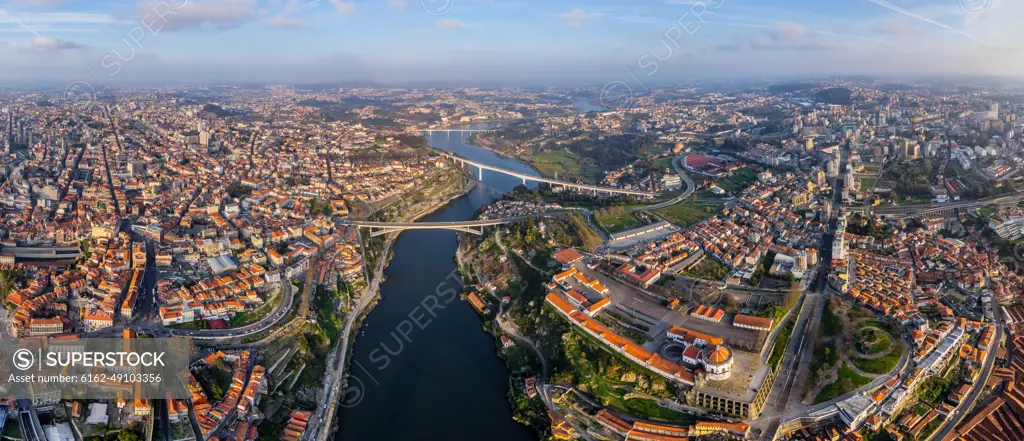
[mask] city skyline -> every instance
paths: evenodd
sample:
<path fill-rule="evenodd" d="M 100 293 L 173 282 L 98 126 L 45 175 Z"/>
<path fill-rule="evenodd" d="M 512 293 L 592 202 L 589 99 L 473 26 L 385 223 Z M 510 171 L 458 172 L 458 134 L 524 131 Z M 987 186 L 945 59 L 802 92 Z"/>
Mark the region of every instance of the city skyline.
<path fill-rule="evenodd" d="M 620 81 L 642 87 L 720 77 L 788 77 L 806 75 L 858 74 L 892 76 L 941 75 L 1019 76 L 1024 64 L 1013 57 L 1024 48 L 1014 22 L 1024 14 L 1024 4 L 1007 0 L 864 0 L 841 2 L 778 1 L 765 4 L 749 0 L 671 0 L 568 2 L 445 0 L 389 0 L 367 1 L 321 0 L 258 0 L 116 1 L 97 3 L 67 0 L 10 0 L 0 7 L 0 53 L 14 65 L 0 74 L 0 81 L 10 83 L 87 81 L 96 88 L 156 84 L 368 82 L 387 84 L 427 84 L 431 83 L 564 85 L 599 84 Z"/>

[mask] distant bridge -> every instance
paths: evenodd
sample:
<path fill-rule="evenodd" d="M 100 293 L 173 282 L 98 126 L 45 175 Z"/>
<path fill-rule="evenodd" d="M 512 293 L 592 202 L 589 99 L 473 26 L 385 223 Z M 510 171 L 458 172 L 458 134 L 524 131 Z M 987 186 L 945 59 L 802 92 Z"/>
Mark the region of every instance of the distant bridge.
<path fill-rule="evenodd" d="M 577 211 L 565 211 L 543 212 L 530 215 L 493 219 L 453 222 L 378 222 L 354 220 L 342 220 L 337 223 L 343 226 L 354 226 L 371 230 L 370 236 L 374 237 L 397 231 L 424 229 L 444 229 L 465 232 L 481 236 L 485 227 L 512 223 L 532 218 L 548 218 L 575 213 Z"/>
<path fill-rule="evenodd" d="M 517 172 L 511 170 L 495 167 L 467 159 L 447 153 L 442 152 L 441 156 L 450 159 L 463 165 L 469 165 L 478 168 L 478 179 L 482 181 L 482 176 L 483 170 L 488 170 L 520 178 L 525 185 L 529 181 L 545 183 L 555 186 L 560 186 L 564 188 L 570 188 L 582 191 L 592 191 L 595 195 L 600 193 L 613 194 L 621 194 L 651 198 L 657 195 L 656 193 L 610 187 L 605 187 L 574 183 L 565 181 L 561 181 Z"/>
<path fill-rule="evenodd" d="M 467 133 L 490 132 L 495 130 L 493 129 L 418 129 L 417 131 L 424 133 L 435 133 L 439 132 L 452 133 Z"/>

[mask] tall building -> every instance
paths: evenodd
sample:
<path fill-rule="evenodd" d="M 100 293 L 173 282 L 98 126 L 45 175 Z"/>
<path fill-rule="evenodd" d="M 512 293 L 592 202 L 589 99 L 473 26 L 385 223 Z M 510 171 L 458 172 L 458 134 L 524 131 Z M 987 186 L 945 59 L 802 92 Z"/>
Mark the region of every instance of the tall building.
<path fill-rule="evenodd" d="M 806 147 L 805 145 L 806 151 L 810 152 L 814 150 L 814 139 L 813 137 L 809 137 L 806 141 Z"/>
<path fill-rule="evenodd" d="M 817 169 L 812 173 L 812 177 L 816 185 L 820 186 L 824 186 L 826 183 L 826 177 L 824 171 Z"/>
<path fill-rule="evenodd" d="M 826 166 L 827 168 L 827 176 L 831 178 L 832 177 L 837 177 L 839 173 L 839 161 L 833 159 L 828 161 Z"/>

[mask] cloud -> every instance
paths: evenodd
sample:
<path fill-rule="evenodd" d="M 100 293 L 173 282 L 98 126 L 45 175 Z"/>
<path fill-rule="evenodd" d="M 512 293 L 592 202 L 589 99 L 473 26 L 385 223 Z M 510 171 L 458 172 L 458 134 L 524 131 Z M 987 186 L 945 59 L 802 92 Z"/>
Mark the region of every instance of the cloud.
<path fill-rule="evenodd" d="M 725 52 L 738 52 L 742 50 L 742 45 L 733 43 L 729 43 L 727 44 L 721 44 L 716 47 L 717 50 Z"/>
<path fill-rule="evenodd" d="M 808 43 L 797 46 L 797 49 L 801 50 L 810 51 L 829 51 L 843 49 L 847 47 L 844 43 L 837 42 L 833 41 L 825 41 L 821 42 Z"/>
<path fill-rule="evenodd" d="M 41 36 L 34 39 L 32 45 L 32 49 L 45 52 L 54 52 L 64 50 L 81 49 L 87 47 L 86 46 L 73 42 L 59 39 L 52 37 L 45 37 Z"/>
<path fill-rule="evenodd" d="M 872 28 L 873 31 L 880 34 L 895 36 L 896 35 L 905 35 L 911 33 L 912 29 L 908 24 L 902 21 L 891 20 L 880 23 Z"/>
<path fill-rule="evenodd" d="M 593 20 L 601 17 L 601 13 L 591 12 L 592 13 L 585 12 L 578 8 L 576 8 L 571 11 L 565 13 L 553 14 L 552 15 L 561 19 L 570 27 L 577 28 L 581 26 L 584 21 Z"/>
<path fill-rule="evenodd" d="M 343 15 L 350 15 L 355 14 L 356 10 L 355 3 L 351 1 L 339 0 L 330 0 L 330 4 L 334 6 L 336 13 Z"/>
<path fill-rule="evenodd" d="M 774 48 L 776 45 L 776 41 L 769 36 L 762 35 L 758 35 L 751 38 L 750 44 L 751 48 L 758 49 L 765 49 Z"/>
<path fill-rule="evenodd" d="M 799 38 L 805 36 L 808 32 L 806 27 L 797 23 L 789 22 L 777 22 L 775 30 L 771 32 L 774 39 L 778 40 Z"/>
<path fill-rule="evenodd" d="M 275 29 L 305 29 L 309 27 L 298 20 L 289 18 L 283 16 L 277 15 L 274 19 L 267 23 L 267 27 L 268 26 Z"/>
<path fill-rule="evenodd" d="M 410 2 L 403 0 L 392 0 L 388 2 L 387 7 L 391 9 L 402 10 L 408 10 L 411 6 Z"/>
<path fill-rule="evenodd" d="M 255 0 L 179 0 L 180 2 L 169 2 L 161 0 L 144 0 L 137 3 L 135 9 L 135 18 L 146 23 L 155 23 L 159 25 L 163 23 L 158 17 L 165 17 L 167 22 L 162 29 L 171 31 L 197 27 L 210 27 L 223 30 L 237 27 L 258 16 Z"/>
<path fill-rule="evenodd" d="M 453 19 L 439 19 L 435 22 L 435 26 L 439 29 L 452 30 L 463 30 L 467 27 L 461 20 Z"/>

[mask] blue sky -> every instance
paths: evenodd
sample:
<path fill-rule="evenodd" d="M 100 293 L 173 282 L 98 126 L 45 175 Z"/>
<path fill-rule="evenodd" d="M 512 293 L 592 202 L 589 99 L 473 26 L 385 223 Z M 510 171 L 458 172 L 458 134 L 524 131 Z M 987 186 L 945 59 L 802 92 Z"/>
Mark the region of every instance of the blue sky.
<path fill-rule="evenodd" d="M 765 77 L 846 74 L 915 75 L 1024 75 L 1024 0 L 705 0 L 410 0 L 0 0 L 0 56 L 8 64 L 0 72 L 2 82 L 81 80 L 106 85 L 127 85 L 147 80 L 159 84 L 370 80 L 385 83 L 434 82 L 438 81 L 506 84 L 599 84 L 617 80 L 644 86 L 715 77 Z"/>

